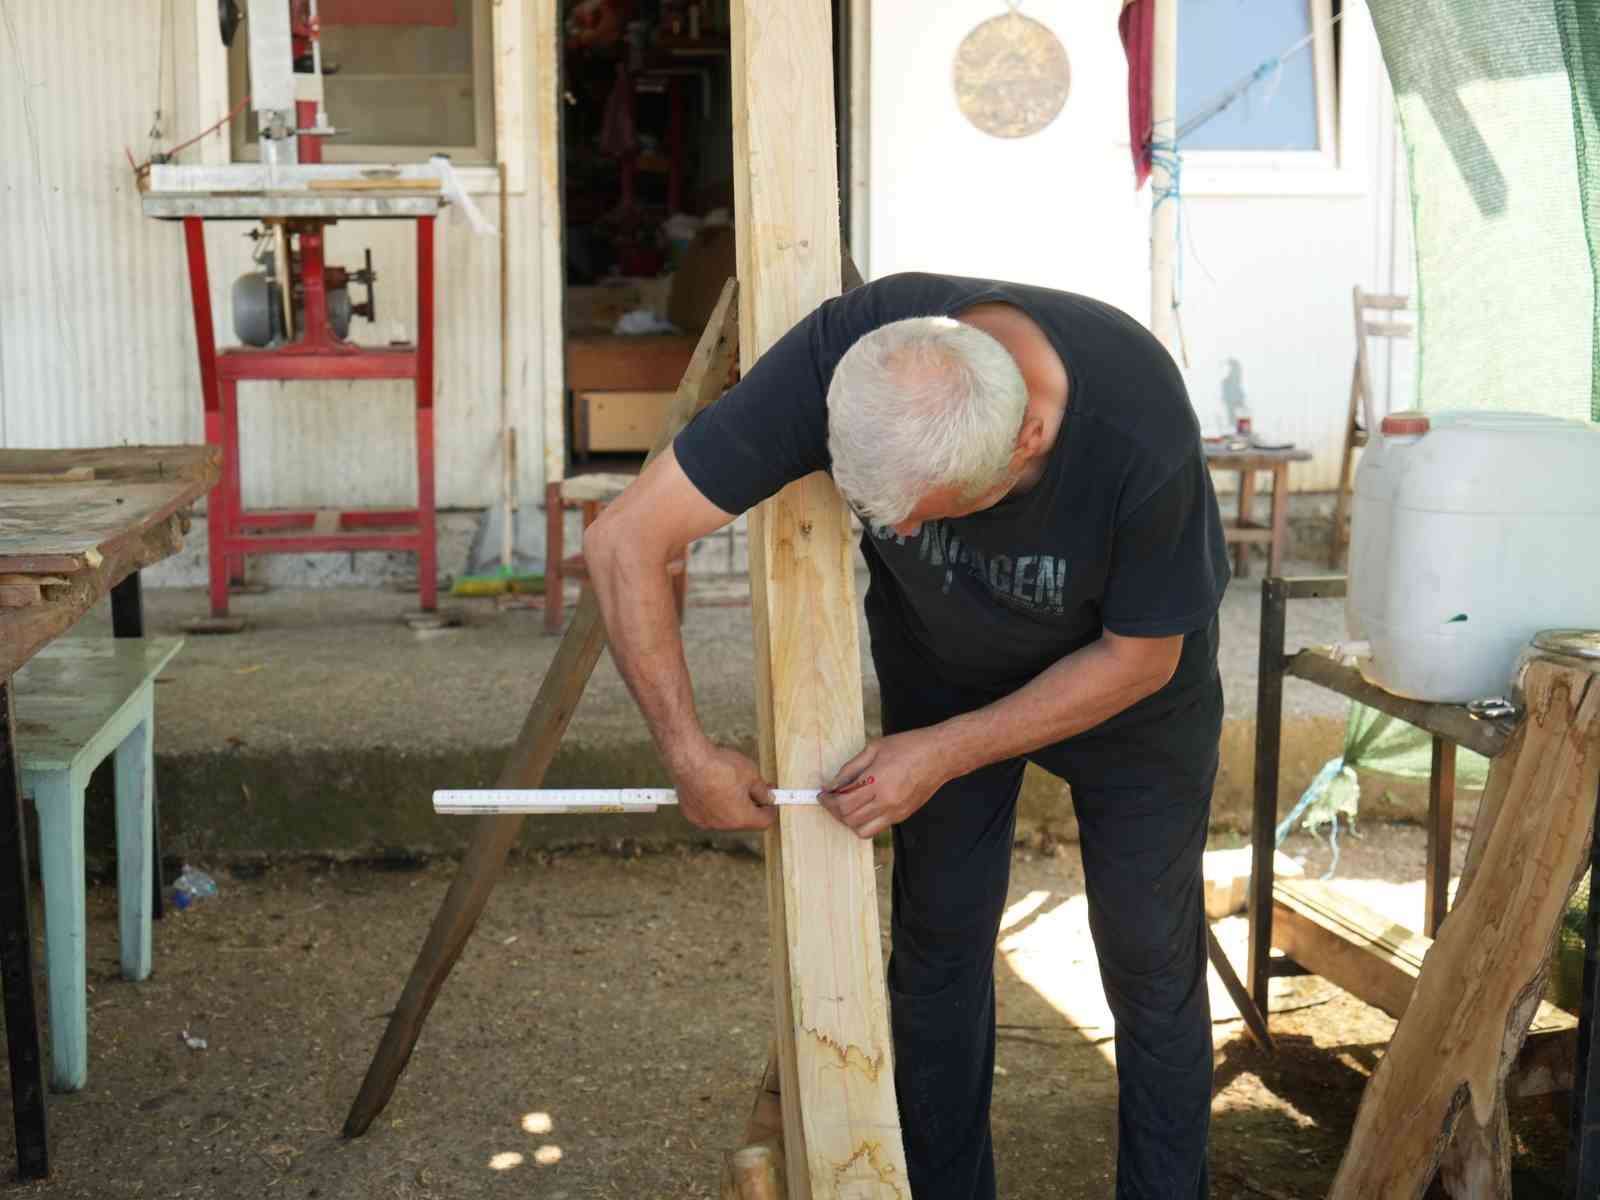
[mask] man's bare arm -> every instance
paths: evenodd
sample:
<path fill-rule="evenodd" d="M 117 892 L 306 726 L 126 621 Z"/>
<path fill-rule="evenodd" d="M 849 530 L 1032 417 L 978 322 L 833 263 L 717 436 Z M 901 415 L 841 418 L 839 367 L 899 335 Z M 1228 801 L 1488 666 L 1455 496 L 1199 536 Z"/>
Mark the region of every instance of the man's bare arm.
<path fill-rule="evenodd" d="M 769 790 L 754 764 L 737 752 L 719 748 L 707 737 L 698 720 L 667 568 L 691 541 L 719 529 L 735 518 L 704 497 L 686 476 L 669 447 L 592 524 L 584 536 L 584 557 L 604 620 L 612 656 L 639 705 L 678 789 L 680 805 L 691 822 L 709 828 L 763 828 L 772 821 Z"/>
<path fill-rule="evenodd" d="M 1182 649 L 1183 637 L 1129 638 L 1106 632 L 1095 642 L 1065 657 L 1014 693 L 981 708 L 934 725 L 875 740 L 841 769 L 830 786 L 838 788 L 863 780 L 848 793 L 824 797 L 824 805 L 862 837 L 870 837 L 914 813 L 945 782 L 989 764 L 1012 758 L 1091 729 L 1166 685 L 1176 669 Z"/>

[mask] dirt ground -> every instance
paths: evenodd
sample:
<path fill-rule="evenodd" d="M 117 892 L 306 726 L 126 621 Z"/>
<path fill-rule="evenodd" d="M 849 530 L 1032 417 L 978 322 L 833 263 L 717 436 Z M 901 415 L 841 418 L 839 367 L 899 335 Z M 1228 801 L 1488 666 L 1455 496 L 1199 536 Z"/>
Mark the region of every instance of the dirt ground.
<path fill-rule="evenodd" d="M 403 869 L 296 864 L 218 872 L 219 896 L 157 924 L 154 977 L 137 985 L 117 974 L 114 888 L 90 890 L 90 1082 L 81 1094 L 51 1097 L 54 1178 L 10 1193 L 53 1200 L 141 1197 L 278 1197 L 311 1200 L 423 1200 L 508 1196 L 561 1200 L 714 1197 L 721 1152 L 734 1147 L 765 1057 L 770 1013 L 762 864 L 750 854 L 687 847 L 645 855 L 626 843 L 513 862 L 439 1000 L 392 1102 L 364 1138 L 345 1142 L 338 1133 L 424 932 L 457 866 L 444 860 Z M 1107 1025 L 1086 926 L 1076 845 L 1018 846 L 998 968 L 1000 1033 L 993 1117 L 1001 1195 L 1011 1200 L 1101 1198 L 1113 1194 L 1115 1088 Z M 1327 1194 L 1365 1082 L 1393 1026 L 1389 1019 L 1318 979 L 1285 980 L 1273 1022 L 1281 1053 L 1271 1060 L 1247 1039 L 1227 1003 L 1215 1003 L 1217 1068 L 1212 1149 L 1213 1196 L 1273 1200 Z M 1397 825 L 1344 841 L 1340 875 L 1420 912 L 1421 831 Z M 1559 1195 L 1566 1109 L 1544 1100 L 1515 1112 L 1519 1198 Z M 1243 918 L 1218 923 L 1218 936 L 1243 963 Z M 1287 846 L 1320 874 L 1327 850 L 1299 836 Z"/>

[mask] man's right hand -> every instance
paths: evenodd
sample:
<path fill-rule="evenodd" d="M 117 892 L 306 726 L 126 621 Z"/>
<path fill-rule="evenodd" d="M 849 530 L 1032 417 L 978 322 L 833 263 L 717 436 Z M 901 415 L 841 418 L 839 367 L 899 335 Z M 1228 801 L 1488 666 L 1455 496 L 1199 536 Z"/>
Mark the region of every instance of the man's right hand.
<path fill-rule="evenodd" d="M 728 830 L 760 830 L 769 827 L 776 818 L 771 790 L 755 763 L 737 751 L 710 744 L 674 772 L 680 810 L 693 825 L 705 829 Z"/>

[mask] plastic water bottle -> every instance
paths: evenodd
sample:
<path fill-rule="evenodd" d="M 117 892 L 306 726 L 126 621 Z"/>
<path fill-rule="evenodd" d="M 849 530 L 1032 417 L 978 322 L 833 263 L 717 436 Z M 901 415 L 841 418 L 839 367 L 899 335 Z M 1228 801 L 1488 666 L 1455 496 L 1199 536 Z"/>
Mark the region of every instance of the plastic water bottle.
<path fill-rule="evenodd" d="M 217 894 L 217 886 L 213 878 L 203 871 L 186 864 L 172 885 L 172 902 L 175 908 L 182 910 L 187 909 L 201 901 Z"/>

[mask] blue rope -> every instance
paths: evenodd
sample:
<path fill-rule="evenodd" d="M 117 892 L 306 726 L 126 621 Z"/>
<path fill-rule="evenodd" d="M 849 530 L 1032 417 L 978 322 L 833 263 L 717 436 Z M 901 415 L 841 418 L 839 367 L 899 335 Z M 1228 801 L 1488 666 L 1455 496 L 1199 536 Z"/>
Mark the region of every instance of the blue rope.
<path fill-rule="evenodd" d="M 1181 309 L 1183 290 L 1184 261 L 1183 246 L 1184 199 L 1181 187 L 1182 155 L 1176 139 L 1160 138 L 1153 129 L 1147 148 L 1148 158 L 1152 171 L 1152 213 L 1169 200 L 1176 206 L 1174 269 L 1172 308 L 1181 331 Z"/>

